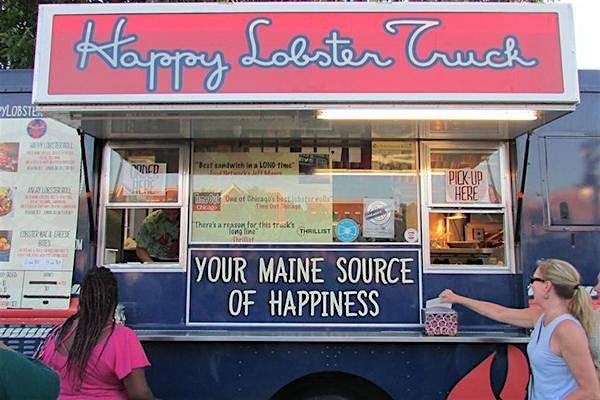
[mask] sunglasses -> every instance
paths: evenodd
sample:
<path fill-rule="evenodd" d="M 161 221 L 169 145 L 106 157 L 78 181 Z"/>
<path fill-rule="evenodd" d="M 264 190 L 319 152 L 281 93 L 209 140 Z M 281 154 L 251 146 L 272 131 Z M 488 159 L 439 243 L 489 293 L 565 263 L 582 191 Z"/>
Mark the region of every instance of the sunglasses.
<path fill-rule="evenodd" d="M 536 277 L 531 276 L 529 280 L 529 284 L 531 285 L 535 282 L 542 282 L 540 283 L 546 282 L 546 280 Z"/>

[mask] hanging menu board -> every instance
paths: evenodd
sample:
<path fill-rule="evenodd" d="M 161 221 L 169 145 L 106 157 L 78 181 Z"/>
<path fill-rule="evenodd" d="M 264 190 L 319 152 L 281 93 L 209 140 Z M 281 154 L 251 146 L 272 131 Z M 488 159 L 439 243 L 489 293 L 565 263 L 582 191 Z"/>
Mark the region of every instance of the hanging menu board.
<path fill-rule="evenodd" d="M 75 130 L 52 120 L 39 118 L 32 114 L 32 118 L 0 119 L 0 308 L 32 308 L 67 309 L 69 304 L 74 255 L 79 193 L 80 163 L 80 148 Z"/>

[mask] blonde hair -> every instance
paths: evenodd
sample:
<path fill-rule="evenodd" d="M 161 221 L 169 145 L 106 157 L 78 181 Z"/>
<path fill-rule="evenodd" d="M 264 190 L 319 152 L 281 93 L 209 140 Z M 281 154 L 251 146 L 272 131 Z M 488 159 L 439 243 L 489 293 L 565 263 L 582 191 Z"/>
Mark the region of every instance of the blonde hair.
<path fill-rule="evenodd" d="M 569 312 L 580 322 L 589 339 L 594 331 L 594 313 L 590 296 L 585 289 L 580 286 L 580 275 L 573 265 L 563 260 L 557 259 L 543 259 L 537 261 L 536 265 L 543 279 L 552 282 L 556 293 L 561 298 L 569 301 Z"/>

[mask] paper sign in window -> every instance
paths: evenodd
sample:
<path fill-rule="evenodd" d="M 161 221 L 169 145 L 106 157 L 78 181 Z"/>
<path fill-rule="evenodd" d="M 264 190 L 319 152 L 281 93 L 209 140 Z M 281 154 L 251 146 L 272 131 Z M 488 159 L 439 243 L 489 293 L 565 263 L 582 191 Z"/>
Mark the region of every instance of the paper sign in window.
<path fill-rule="evenodd" d="M 448 169 L 445 174 L 446 192 L 446 201 L 452 203 L 488 203 L 489 199 L 488 188 L 489 188 L 487 172 L 481 170 L 476 168 L 472 169 L 467 168 L 463 169 Z"/>

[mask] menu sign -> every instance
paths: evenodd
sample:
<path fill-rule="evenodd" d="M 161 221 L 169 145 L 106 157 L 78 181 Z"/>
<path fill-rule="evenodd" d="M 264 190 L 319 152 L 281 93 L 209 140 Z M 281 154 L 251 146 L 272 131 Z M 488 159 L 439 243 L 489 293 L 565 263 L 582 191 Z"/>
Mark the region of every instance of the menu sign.
<path fill-rule="evenodd" d="M 0 119 L 0 308 L 67 308 L 69 303 L 79 196 L 80 150 L 77 135 L 74 130 L 54 121 L 35 117 L 31 118 Z"/>

